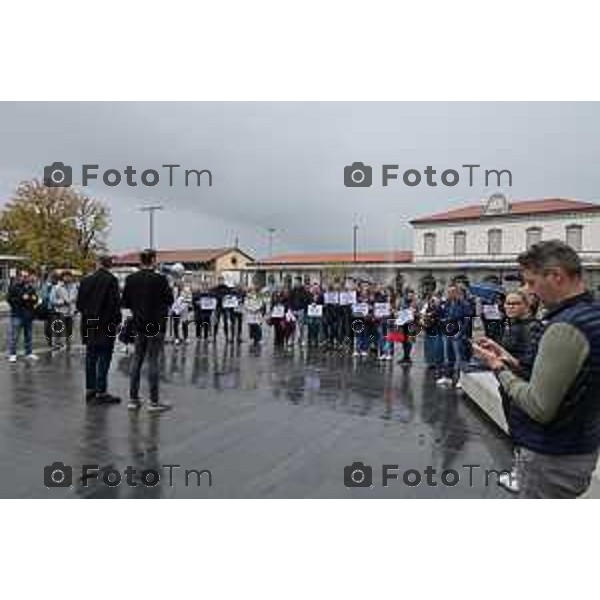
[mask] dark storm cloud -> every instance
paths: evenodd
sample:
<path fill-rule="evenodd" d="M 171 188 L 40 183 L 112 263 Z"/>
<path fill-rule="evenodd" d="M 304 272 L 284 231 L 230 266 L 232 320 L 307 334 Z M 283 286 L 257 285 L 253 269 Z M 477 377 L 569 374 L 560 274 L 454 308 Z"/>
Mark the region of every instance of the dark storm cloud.
<path fill-rule="evenodd" d="M 157 239 L 162 247 L 229 245 L 238 234 L 242 246 L 263 255 L 267 249 L 267 228 L 275 227 L 275 250 L 351 250 L 353 220 L 358 221 L 360 249 L 410 248 L 411 238 L 407 221 L 414 216 L 476 201 L 497 187 L 485 188 L 481 176 L 472 189 L 462 169 L 460 184 L 454 187 L 420 185 L 411 189 L 397 181 L 384 188 L 380 183 L 380 164 L 397 163 L 401 171 L 431 165 L 439 171 L 474 162 L 490 169 L 511 169 L 514 186 L 504 188 L 513 199 L 562 196 L 594 200 L 598 193 L 600 178 L 594 163 L 599 150 L 600 118 L 598 103 L 233 103 L 224 103 L 0 103 L 0 198 L 4 201 L 21 178 L 41 177 L 44 165 L 59 160 L 78 168 L 83 163 L 97 163 L 102 169 L 133 167 L 139 171 L 169 163 L 181 164 L 183 168 L 212 170 L 214 187 L 183 187 L 181 178 L 175 188 L 162 183 L 156 187 L 107 187 L 96 181 L 88 191 L 110 202 L 114 219 L 111 242 L 115 249 L 144 246 L 146 238 L 146 221 L 137 208 L 147 202 L 162 202 L 166 210 L 158 216 Z M 374 166 L 375 185 L 367 189 L 350 189 L 343 186 L 343 166 L 359 160 Z"/>

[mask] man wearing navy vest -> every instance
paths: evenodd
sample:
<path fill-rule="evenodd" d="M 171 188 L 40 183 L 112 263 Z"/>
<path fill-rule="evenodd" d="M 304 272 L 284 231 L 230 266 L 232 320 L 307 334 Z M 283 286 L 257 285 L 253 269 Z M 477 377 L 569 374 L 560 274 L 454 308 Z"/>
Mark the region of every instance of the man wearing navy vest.
<path fill-rule="evenodd" d="M 539 242 L 518 257 L 527 289 L 538 296 L 546 309 L 544 334 L 541 339 L 529 382 L 519 378 L 510 367 L 518 365 L 516 359 L 491 340 L 484 338 L 474 345 L 474 351 L 494 372 L 510 400 L 508 419 L 514 442 L 522 448 L 519 467 L 520 498 L 576 498 L 587 490 L 597 462 L 600 443 L 600 306 L 585 289 L 580 258 L 571 247 L 558 240 Z"/>

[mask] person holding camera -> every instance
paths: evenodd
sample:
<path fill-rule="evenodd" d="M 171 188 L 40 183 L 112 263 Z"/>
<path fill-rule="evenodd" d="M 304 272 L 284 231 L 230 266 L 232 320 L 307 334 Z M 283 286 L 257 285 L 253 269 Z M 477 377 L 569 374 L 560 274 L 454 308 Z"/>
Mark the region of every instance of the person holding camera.
<path fill-rule="evenodd" d="M 121 322 L 120 297 L 118 280 L 110 271 L 112 264 L 111 257 L 102 256 L 98 259 L 96 271 L 81 280 L 75 306 L 81 314 L 81 337 L 86 349 L 85 361 L 86 401 L 101 404 L 120 403 L 120 398 L 108 393 L 108 378 L 118 326 Z"/>
<path fill-rule="evenodd" d="M 13 363 L 17 361 L 17 348 L 21 330 L 23 330 L 26 359 L 37 360 L 37 356 L 33 352 L 33 323 L 36 308 L 39 303 L 39 297 L 33 284 L 34 280 L 32 274 L 27 271 L 23 270 L 17 279 L 10 284 L 6 298 L 10 308 L 9 331 L 9 362 Z"/>

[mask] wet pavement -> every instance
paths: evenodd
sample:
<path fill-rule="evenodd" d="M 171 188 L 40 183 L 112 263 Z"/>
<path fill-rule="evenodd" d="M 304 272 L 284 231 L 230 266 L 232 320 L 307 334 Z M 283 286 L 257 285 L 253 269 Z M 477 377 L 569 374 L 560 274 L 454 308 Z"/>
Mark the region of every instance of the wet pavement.
<path fill-rule="evenodd" d="M 166 346 L 162 376 L 162 398 L 174 405 L 174 410 L 161 415 L 128 412 L 126 405 L 86 406 L 83 397 L 83 356 L 81 348 L 44 354 L 37 363 L 0 361 L 0 497 L 205 498 L 508 498 L 496 484 L 492 473 L 486 486 L 485 469 L 506 469 L 510 463 L 510 446 L 505 436 L 459 391 L 436 388 L 434 374 L 423 366 L 421 344 L 417 345 L 414 364 L 407 366 L 368 359 L 355 359 L 346 352 L 275 352 L 268 337 L 257 351 L 248 344 L 235 345 L 195 343 L 182 347 Z M 116 352 L 111 371 L 111 391 L 126 399 L 129 356 Z M 68 466 L 72 467 L 72 487 L 45 487 L 44 468 L 56 462 L 64 463 L 68 483 Z M 398 466 L 387 471 L 399 478 L 382 485 L 383 464 Z M 372 482 L 367 469 L 344 471 L 357 460 L 372 468 Z M 351 475 L 366 487 L 345 487 L 343 477 Z M 98 465 L 87 469 L 91 476 L 82 478 L 82 465 Z M 410 485 L 420 475 L 420 485 Z"/>

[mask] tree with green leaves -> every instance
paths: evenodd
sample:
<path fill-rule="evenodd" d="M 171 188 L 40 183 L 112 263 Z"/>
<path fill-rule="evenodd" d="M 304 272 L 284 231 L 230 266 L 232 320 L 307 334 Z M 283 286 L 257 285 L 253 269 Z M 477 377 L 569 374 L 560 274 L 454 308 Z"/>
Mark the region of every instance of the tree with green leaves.
<path fill-rule="evenodd" d="M 47 187 L 40 181 L 34 180 L 20 183 L 14 195 L 0 212 L 0 244 L 4 251 L 25 256 L 28 267 L 37 269 L 43 266 L 47 269 L 68 267 L 86 271 L 92 267 L 99 253 L 106 252 L 106 237 L 110 222 L 110 215 L 108 207 L 100 201 L 89 197 L 75 188 Z"/>

